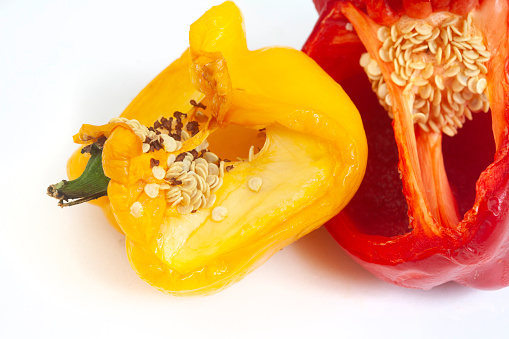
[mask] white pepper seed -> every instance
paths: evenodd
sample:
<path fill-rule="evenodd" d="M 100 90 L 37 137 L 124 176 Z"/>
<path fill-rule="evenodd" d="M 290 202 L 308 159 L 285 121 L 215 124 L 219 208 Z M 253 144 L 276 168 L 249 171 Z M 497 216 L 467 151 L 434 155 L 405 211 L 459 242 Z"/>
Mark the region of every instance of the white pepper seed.
<path fill-rule="evenodd" d="M 153 183 L 149 183 L 144 186 L 144 191 L 150 198 L 154 198 L 158 196 L 159 192 L 159 184 Z"/>
<path fill-rule="evenodd" d="M 211 214 L 212 216 L 212 220 L 219 222 L 223 220 L 228 216 L 228 212 L 227 208 L 222 206 L 218 206 L 213 209 Z"/>
<path fill-rule="evenodd" d="M 250 190 L 254 192 L 258 192 L 260 189 L 263 183 L 262 178 L 258 177 L 252 177 L 248 182 L 248 186 Z"/>
<path fill-rule="evenodd" d="M 133 203 L 130 208 L 130 212 L 133 217 L 138 218 L 142 216 L 143 214 L 143 207 L 141 203 L 137 201 Z"/>
<path fill-rule="evenodd" d="M 165 169 L 161 166 L 154 166 L 152 169 L 152 173 L 155 178 L 160 180 L 165 178 L 166 173 Z"/>

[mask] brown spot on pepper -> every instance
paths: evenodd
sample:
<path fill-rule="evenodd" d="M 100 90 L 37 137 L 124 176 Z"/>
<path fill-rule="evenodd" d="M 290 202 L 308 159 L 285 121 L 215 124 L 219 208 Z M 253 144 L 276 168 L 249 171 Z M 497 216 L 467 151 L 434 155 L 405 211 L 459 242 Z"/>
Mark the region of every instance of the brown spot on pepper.
<path fill-rule="evenodd" d="M 159 165 L 160 161 L 156 159 L 152 158 L 150 160 L 150 167 L 152 168 Z"/>
<path fill-rule="evenodd" d="M 198 103 L 194 100 L 190 100 L 190 104 L 196 107 L 203 108 L 201 109 L 206 109 L 206 106 L 200 102 Z"/>

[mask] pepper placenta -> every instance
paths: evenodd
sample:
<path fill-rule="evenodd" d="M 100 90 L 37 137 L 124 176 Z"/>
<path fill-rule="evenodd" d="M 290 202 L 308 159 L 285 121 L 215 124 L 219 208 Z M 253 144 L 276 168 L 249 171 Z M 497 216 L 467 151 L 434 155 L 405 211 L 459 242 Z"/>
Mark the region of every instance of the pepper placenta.
<path fill-rule="evenodd" d="M 252 51 L 247 49 L 241 13 L 233 3 L 227 2 L 210 10 L 192 25 L 190 31 L 190 48 L 147 86 L 119 117 L 102 126 L 84 125 L 73 140 L 86 145 L 95 145 L 99 139 L 106 137 L 101 153 L 104 176 L 109 179 L 106 196 L 97 202 L 126 237 L 126 248 L 131 265 L 141 278 L 161 290 L 180 295 L 213 293 L 240 279 L 286 245 L 320 226 L 344 207 L 360 185 L 367 160 L 367 146 L 361 120 L 355 107 L 339 85 L 302 52 L 287 48 L 269 48 Z M 71 180 L 81 175 L 90 155 L 79 150 L 69 159 L 68 170 Z M 68 204 L 69 194 L 53 186 L 51 194 L 61 199 L 61 205 Z"/>
<path fill-rule="evenodd" d="M 495 0 L 471 1 L 351 1 L 314 0 L 321 17 L 303 49 L 340 83 L 360 110 L 366 130 L 370 154 L 365 179 L 357 194 L 346 209 L 326 225 L 327 229 L 355 260 L 381 279 L 406 287 L 428 289 L 452 280 L 478 289 L 496 289 L 509 285 L 509 223 L 507 219 L 509 183 L 508 99 L 508 2 Z"/>

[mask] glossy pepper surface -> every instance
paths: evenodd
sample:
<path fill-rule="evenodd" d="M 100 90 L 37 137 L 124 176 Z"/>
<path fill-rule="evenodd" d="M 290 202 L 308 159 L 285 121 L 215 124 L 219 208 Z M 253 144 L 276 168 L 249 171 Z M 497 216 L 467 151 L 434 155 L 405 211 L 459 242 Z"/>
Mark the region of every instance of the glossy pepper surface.
<path fill-rule="evenodd" d="M 355 260 L 381 279 L 406 287 L 427 289 L 451 281 L 481 289 L 497 289 L 509 285 L 509 223 L 507 219 L 509 186 L 508 97 L 508 1 L 337 1 L 315 0 L 320 17 L 303 49 L 340 83 L 360 110 L 366 131 L 370 152 L 365 179 L 357 194 L 347 208 L 327 224 L 327 229 Z M 392 124 L 385 109 L 393 119 Z"/>
<path fill-rule="evenodd" d="M 210 10 L 192 25 L 190 31 L 190 48 L 147 86 L 118 118 L 103 126 L 83 125 L 74 142 L 88 145 L 106 137 L 102 150 L 102 167 L 109 180 L 106 196 L 96 201 L 125 236 L 128 256 L 133 268 L 142 279 L 161 290 L 180 295 L 212 293 L 240 279 L 286 245 L 320 226 L 344 207 L 360 185 L 367 160 L 367 146 L 361 120 L 355 107 L 338 84 L 302 52 L 287 48 L 268 48 L 252 51 L 247 50 L 241 13 L 233 3 L 227 2 Z M 83 172 L 89 156 L 78 150 L 68 162 L 69 178 L 74 179 Z M 190 180 L 207 168 L 198 168 L 207 158 L 209 175 Z M 165 127 L 173 131 L 171 142 L 159 134 Z M 196 196 L 196 184 L 203 192 Z"/>

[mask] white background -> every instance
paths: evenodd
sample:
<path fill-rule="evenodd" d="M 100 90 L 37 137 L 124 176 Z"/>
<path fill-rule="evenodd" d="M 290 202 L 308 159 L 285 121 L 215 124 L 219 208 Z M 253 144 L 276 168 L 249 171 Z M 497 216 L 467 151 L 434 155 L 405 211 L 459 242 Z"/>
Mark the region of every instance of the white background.
<path fill-rule="evenodd" d="M 450 283 L 430 291 L 410 290 L 390 285 L 375 278 L 347 257 L 323 229 L 314 232 L 280 252 L 241 282 L 216 295 L 200 298 L 177 298 L 157 291 L 139 279 L 131 269 L 126 258 L 123 237 L 108 225 L 100 210 L 88 204 L 62 210 L 45 193 L 47 186 L 65 177 L 66 160 L 75 148 L 71 138 L 83 123 L 102 124 L 120 113 L 143 87 L 187 47 L 189 25 L 217 1 L 4 1 L 0 2 L 0 178 L 1 182 L 0 205 L 0 338 L 149 338 L 502 338 L 507 338 L 509 289 L 490 292 L 478 291 Z M 248 42 L 251 49 L 277 44 L 300 48 L 318 18 L 311 1 L 239 0 L 238 4 L 245 15 Z"/>

